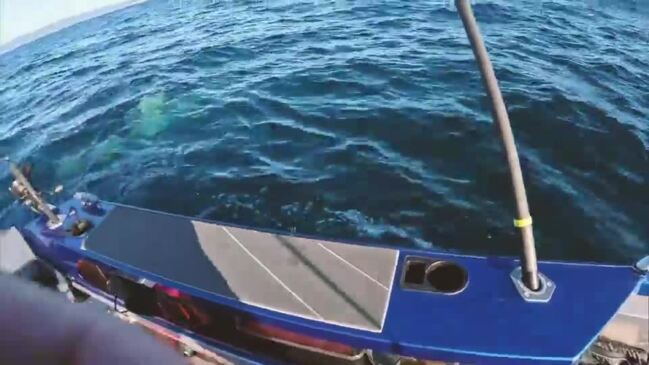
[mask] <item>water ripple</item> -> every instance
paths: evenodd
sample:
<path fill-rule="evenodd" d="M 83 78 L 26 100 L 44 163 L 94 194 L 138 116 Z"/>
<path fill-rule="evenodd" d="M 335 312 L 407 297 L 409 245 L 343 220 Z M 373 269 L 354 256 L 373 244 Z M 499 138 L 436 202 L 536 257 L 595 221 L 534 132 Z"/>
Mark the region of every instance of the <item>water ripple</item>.
<path fill-rule="evenodd" d="M 486 254 L 518 254 L 518 240 L 510 225 L 512 212 L 509 180 L 478 73 L 457 15 L 451 7 L 427 1 L 357 2 L 181 2 L 153 1 L 79 24 L 0 57 L 0 154 L 33 161 L 36 166 L 35 180 L 45 189 L 62 182 L 68 190 L 87 189 L 106 199 L 183 214 L 311 234 Z M 626 262 L 649 252 L 649 187 L 649 34 L 645 14 L 623 1 L 604 8 L 570 1 L 479 2 L 475 8 L 507 100 L 526 175 L 540 254 L 544 258 Z M 27 218 L 2 194 L 0 220 L 6 226 Z M 7 172 L 0 174 L 0 185 L 10 182 Z"/>

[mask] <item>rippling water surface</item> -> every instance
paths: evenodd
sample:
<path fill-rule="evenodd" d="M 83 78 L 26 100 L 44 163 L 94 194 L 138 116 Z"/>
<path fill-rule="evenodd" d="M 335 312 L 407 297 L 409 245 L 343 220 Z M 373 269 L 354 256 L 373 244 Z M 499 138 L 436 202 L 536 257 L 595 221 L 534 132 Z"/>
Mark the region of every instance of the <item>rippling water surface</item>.
<path fill-rule="evenodd" d="M 68 193 L 84 189 L 109 200 L 181 214 L 342 239 L 357 239 L 406 246 L 432 247 L 470 253 L 518 254 L 518 241 L 511 224 L 513 208 L 509 178 L 477 70 L 456 12 L 442 1 L 339 1 L 257 1 L 227 2 L 153 1 L 73 26 L 0 57 L 0 153 L 35 163 L 35 182 L 46 190 L 62 182 Z M 605 7 L 592 1 L 529 1 L 478 3 L 475 7 L 509 108 L 522 159 L 541 258 L 627 262 L 649 251 L 649 11 L 633 1 L 621 1 Z M 6 226 L 24 219 L 7 194 L 0 195 L 1 223 Z M 0 183 L 4 187 L 11 181 L 4 170 Z"/>

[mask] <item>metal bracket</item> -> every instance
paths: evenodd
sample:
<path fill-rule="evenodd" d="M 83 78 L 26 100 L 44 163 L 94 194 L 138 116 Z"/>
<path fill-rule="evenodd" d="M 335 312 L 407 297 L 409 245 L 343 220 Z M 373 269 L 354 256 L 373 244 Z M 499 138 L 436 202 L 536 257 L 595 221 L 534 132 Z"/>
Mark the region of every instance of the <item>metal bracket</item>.
<path fill-rule="evenodd" d="M 53 211 L 52 207 L 41 197 L 41 194 L 34 189 L 29 180 L 25 175 L 30 175 L 25 173 L 15 165 L 9 161 L 10 170 L 15 179 L 11 184 L 10 191 L 16 195 L 19 201 L 21 201 L 32 209 L 45 215 L 48 219 L 47 226 L 51 229 L 55 229 L 61 225 L 61 220 Z"/>
<path fill-rule="evenodd" d="M 543 274 L 539 272 L 538 275 L 539 276 L 540 290 L 536 291 L 533 291 L 526 287 L 522 280 L 522 272 L 521 267 L 517 267 L 510 275 L 511 278 L 518 292 L 525 301 L 537 303 L 545 303 L 549 302 L 557 286 L 552 281 Z"/>

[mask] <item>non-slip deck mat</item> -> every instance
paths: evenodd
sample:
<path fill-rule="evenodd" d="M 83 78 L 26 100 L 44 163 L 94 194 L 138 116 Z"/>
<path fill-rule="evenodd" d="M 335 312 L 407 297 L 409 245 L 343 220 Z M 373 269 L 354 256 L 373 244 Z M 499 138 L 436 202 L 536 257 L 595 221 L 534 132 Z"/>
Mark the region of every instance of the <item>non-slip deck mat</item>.
<path fill-rule="evenodd" d="M 389 249 L 345 244 L 275 234 L 196 221 L 187 218 L 133 208 L 118 206 L 91 233 L 85 243 L 85 249 L 177 282 L 241 301 L 248 304 L 306 318 L 379 333 L 383 327 L 399 251 Z"/>

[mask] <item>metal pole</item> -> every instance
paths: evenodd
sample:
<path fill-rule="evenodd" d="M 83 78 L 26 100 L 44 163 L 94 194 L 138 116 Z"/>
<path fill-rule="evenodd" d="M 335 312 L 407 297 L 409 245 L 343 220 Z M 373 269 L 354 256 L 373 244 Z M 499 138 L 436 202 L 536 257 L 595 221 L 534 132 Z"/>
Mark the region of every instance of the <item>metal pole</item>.
<path fill-rule="evenodd" d="M 535 291 L 540 289 L 538 274 L 536 252 L 532 224 L 520 163 L 506 107 L 490 60 L 470 4 L 470 0 L 456 0 L 456 5 L 473 50 L 476 61 L 479 67 L 486 90 L 492 105 L 492 115 L 499 128 L 509 167 L 517 209 L 517 217 L 514 221 L 514 225 L 519 229 L 523 246 L 523 254 L 521 266 L 524 284 L 530 289 Z"/>
<path fill-rule="evenodd" d="M 57 225 L 61 223 L 59 217 L 55 215 L 44 200 L 40 196 L 32 186 L 28 179 L 24 176 L 22 172 L 14 164 L 10 162 L 10 169 L 12 173 L 16 179 L 21 185 L 25 187 L 31 198 L 37 204 L 37 208 L 47 216 L 50 224 L 53 225 Z"/>

